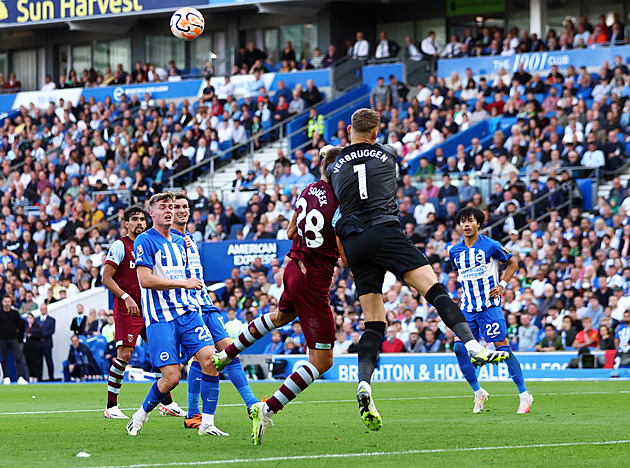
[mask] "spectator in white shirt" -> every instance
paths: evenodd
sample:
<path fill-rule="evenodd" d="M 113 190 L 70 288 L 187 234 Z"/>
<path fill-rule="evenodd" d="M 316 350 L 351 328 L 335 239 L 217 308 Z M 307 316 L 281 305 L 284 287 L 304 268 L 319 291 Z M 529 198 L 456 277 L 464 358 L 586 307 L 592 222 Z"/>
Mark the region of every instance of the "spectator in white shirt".
<path fill-rule="evenodd" d="M 605 167 L 605 157 L 603 152 L 599 149 L 597 149 L 595 137 L 592 133 L 589 137 L 588 150 L 584 152 L 582 157 L 581 164 L 586 167 L 592 168 L 601 167 Z"/>
<path fill-rule="evenodd" d="M 415 207 L 414 212 L 414 217 L 418 225 L 423 225 L 427 223 L 428 219 L 428 214 L 436 212 L 435 207 L 432 203 L 427 203 L 427 196 L 424 194 L 420 194 L 418 197 L 419 204 Z"/>
<path fill-rule="evenodd" d="M 56 84 L 52 79 L 51 75 L 46 74 L 45 79 L 45 84 L 41 87 L 41 91 L 51 91 L 56 89 Z"/>
<path fill-rule="evenodd" d="M 224 84 L 217 86 L 217 97 L 221 103 L 227 100 L 227 97 L 234 94 L 234 86 L 230 80 L 230 76 L 225 76 L 225 80 Z"/>
<path fill-rule="evenodd" d="M 247 134 L 244 126 L 242 126 L 238 120 L 234 120 L 233 128 L 232 133 L 232 139 L 235 145 L 243 143 L 247 140 Z"/>
<path fill-rule="evenodd" d="M 227 141 L 232 141 L 232 133 L 233 133 L 232 129 L 229 125 L 229 121 L 225 119 L 219 127 L 218 132 L 218 138 L 220 143 L 223 143 Z"/>
<path fill-rule="evenodd" d="M 428 35 L 421 43 L 421 51 L 425 56 L 430 57 L 438 58 L 440 53 L 440 48 L 438 43 L 436 39 L 436 33 L 433 31 L 429 31 Z"/>
<path fill-rule="evenodd" d="M 405 37 L 406 47 L 406 52 L 409 59 L 415 61 L 419 61 L 423 58 L 421 53 L 413 42 L 410 36 Z"/>
<path fill-rule="evenodd" d="M 360 60 L 366 60 L 369 56 L 370 46 L 368 41 L 364 37 L 364 33 L 360 31 L 356 33 L 356 41 L 353 47 L 352 54 L 352 58 Z"/>

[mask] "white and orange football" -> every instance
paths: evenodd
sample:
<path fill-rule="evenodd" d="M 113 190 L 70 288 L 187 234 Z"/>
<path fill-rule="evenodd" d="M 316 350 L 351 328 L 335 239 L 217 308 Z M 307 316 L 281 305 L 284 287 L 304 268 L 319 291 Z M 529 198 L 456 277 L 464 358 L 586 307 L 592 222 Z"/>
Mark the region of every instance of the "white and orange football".
<path fill-rule="evenodd" d="M 198 37 L 204 32 L 205 22 L 203 15 L 196 9 L 191 7 L 183 7 L 174 12 L 170 21 L 170 28 L 174 36 L 182 40 L 189 41 Z"/>

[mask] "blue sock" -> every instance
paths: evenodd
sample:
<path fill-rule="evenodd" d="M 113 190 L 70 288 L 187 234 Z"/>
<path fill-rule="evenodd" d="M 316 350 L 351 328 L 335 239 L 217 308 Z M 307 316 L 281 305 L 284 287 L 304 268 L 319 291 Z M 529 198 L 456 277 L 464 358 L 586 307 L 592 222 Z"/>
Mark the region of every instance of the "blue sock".
<path fill-rule="evenodd" d="M 227 375 L 237 390 L 248 408 L 259 401 L 254 395 L 250 387 L 243 369 L 239 358 L 235 358 L 225 368 Z"/>
<path fill-rule="evenodd" d="M 202 376 L 201 387 L 202 409 L 203 414 L 209 414 L 214 415 L 217 407 L 219 394 L 219 376 L 212 376 L 204 373 Z"/>
<path fill-rule="evenodd" d="M 147 413 L 151 412 L 169 393 L 164 394 L 159 391 L 158 386 L 156 381 L 152 386 L 147 395 L 142 405 L 143 409 Z"/>
<path fill-rule="evenodd" d="M 197 414 L 201 414 L 199 407 L 199 401 L 202 373 L 201 367 L 198 361 L 193 361 L 190 366 L 188 373 L 188 410 L 187 417 L 190 418 Z"/>
<path fill-rule="evenodd" d="M 527 388 L 524 379 L 521 367 L 519 362 L 508 345 L 504 345 L 496 348 L 498 352 L 499 351 L 504 351 L 509 352 L 510 356 L 505 362 L 507 364 L 510 376 L 516 385 L 519 393 L 527 392 Z"/>
<path fill-rule="evenodd" d="M 481 389 L 480 385 L 478 381 L 476 371 L 472 363 L 471 363 L 469 354 L 464 344 L 460 341 L 456 341 L 453 348 L 457 358 L 461 371 L 473 390 L 475 392 Z"/>

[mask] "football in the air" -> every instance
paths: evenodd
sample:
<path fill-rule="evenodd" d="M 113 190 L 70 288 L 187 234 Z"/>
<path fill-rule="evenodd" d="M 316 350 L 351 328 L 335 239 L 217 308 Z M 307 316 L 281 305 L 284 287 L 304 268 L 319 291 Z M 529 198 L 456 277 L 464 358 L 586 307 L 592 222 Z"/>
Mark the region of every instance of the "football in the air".
<path fill-rule="evenodd" d="M 190 7 L 182 7 L 173 13 L 170 22 L 170 28 L 173 35 L 182 40 L 189 41 L 198 37 L 204 32 L 205 21 L 203 16 L 197 9 Z"/>

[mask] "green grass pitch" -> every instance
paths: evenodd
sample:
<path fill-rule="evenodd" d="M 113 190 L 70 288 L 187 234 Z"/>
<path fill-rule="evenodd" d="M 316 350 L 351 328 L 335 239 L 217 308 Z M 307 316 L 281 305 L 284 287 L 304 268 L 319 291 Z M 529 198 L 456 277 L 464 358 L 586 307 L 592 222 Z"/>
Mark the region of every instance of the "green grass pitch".
<path fill-rule="evenodd" d="M 626 381 L 598 382 L 533 382 L 528 385 L 535 399 L 530 415 L 517 415 L 518 397 L 513 383 L 484 383 L 491 395 L 484 413 L 472 415 L 472 393 L 466 383 L 374 383 L 374 400 L 384 420 L 382 431 L 370 432 L 361 423 L 355 398 L 356 384 L 336 383 L 316 383 L 274 418 L 275 426 L 267 429 L 261 446 L 251 446 L 251 425 L 239 396 L 231 384 L 222 382 L 216 426 L 230 433 L 230 438 L 198 436 L 196 430 L 183 429 L 183 419 L 161 416 L 155 410 L 137 437 L 127 436 L 123 420 L 104 420 L 102 413 L 106 392 L 106 384 L 41 385 L 0 387 L 0 467 L 165 466 L 308 466 L 478 466 L 485 465 L 506 467 L 603 466 L 627 466 L 630 452 L 629 411 L 630 385 Z M 149 388 L 149 384 L 124 384 L 119 403 L 130 416 L 141 402 Z M 279 383 L 253 383 L 252 388 L 257 396 L 272 395 Z M 182 383 L 172 394 L 181 407 L 186 407 L 186 384 Z M 77 458 L 82 451 L 92 454 L 89 458 Z"/>

